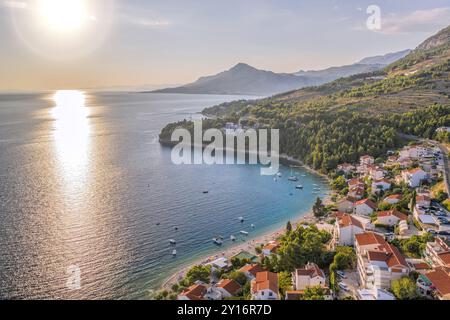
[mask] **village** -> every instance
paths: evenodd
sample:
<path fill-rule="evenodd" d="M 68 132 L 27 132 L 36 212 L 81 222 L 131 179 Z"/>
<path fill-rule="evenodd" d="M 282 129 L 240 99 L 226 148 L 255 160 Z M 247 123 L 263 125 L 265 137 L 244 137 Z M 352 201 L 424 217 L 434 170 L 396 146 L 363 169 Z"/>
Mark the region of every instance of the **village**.
<path fill-rule="evenodd" d="M 313 221 L 305 219 L 292 226 L 289 222 L 283 235 L 266 243 L 254 245 L 253 252 L 242 251 L 230 258 L 222 257 L 191 269 L 183 280 L 173 285 L 171 290 L 159 294 L 160 299 L 165 298 L 182 300 L 343 300 L 450 299 L 450 218 L 448 194 L 447 149 L 432 141 L 416 141 L 398 151 L 389 151 L 384 159 L 375 159 L 371 155 L 362 156 L 357 164 L 344 163 L 339 165 L 330 182 L 334 190 L 329 204 L 323 205 L 319 199 Z M 324 239 L 322 256 L 332 256 L 327 261 L 311 253 L 311 261 L 306 261 L 299 267 L 283 267 L 283 260 L 296 259 L 294 250 L 288 242 L 302 236 L 307 232 L 320 233 Z"/>

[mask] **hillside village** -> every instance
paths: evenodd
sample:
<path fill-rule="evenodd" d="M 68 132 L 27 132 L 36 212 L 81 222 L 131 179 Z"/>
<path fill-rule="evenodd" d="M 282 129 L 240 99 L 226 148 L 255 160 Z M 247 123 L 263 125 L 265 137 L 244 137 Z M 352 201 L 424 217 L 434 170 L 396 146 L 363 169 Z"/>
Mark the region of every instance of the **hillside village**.
<path fill-rule="evenodd" d="M 357 300 L 432 299 L 446 300 L 450 298 L 450 218 L 447 181 L 448 169 L 446 148 L 433 141 L 418 141 L 411 144 L 398 151 L 389 151 L 384 159 L 376 159 L 370 155 L 362 156 L 359 163 L 341 163 L 333 174 L 331 184 L 334 190 L 330 204 L 324 204 L 319 198 L 313 209 L 315 218 L 315 223 L 300 222 L 294 226 L 289 222 L 283 235 L 274 241 L 254 245 L 254 252 L 243 251 L 229 259 L 224 257 L 192 268 L 180 282 L 172 286 L 171 290 L 158 292 L 157 299 L 198 300 L 332 300 L 336 299 Z"/>

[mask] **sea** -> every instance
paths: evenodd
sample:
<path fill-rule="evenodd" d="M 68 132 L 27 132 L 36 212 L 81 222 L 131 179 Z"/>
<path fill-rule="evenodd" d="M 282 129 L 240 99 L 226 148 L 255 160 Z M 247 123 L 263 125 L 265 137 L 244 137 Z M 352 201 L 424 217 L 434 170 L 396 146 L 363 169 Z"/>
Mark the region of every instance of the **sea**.
<path fill-rule="evenodd" d="M 183 266 L 203 257 L 219 254 L 234 244 L 229 237 L 235 234 L 237 243 L 250 240 L 277 229 L 309 212 L 317 196 L 325 196 L 329 191 L 325 179 L 302 169 L 280 168 L 283 177 L 262 176 L 259 165 L 176 165 L 171 160 L 171 148 L 160 145 L 158 138 L 161 129 L 169 122 L 202 117 L 198 114 L 203 108 L 238 99 L 251 99 L 255 97 L 237 96 L 165 94 L 126 92 L 97 92 L 73 90 L 52 92 L 0 94 L 0 299 L 148 299 L 163 282 Z M 212 239 L 219 235 L 225 239 L 221 248 L 214 244 Z M 289 182 L 286 178 L 292 174 L 299 176 L 299 182 Z M 295 189 L 296 184 L 303 184 L 304 190 Z M 244 236 L 239 231 L 247 231 L 250 235 Z M 170 239 L 176 240 L 175 246 L 170 243 Z M 178 255 L 172 255 L 175 248 Z"/>

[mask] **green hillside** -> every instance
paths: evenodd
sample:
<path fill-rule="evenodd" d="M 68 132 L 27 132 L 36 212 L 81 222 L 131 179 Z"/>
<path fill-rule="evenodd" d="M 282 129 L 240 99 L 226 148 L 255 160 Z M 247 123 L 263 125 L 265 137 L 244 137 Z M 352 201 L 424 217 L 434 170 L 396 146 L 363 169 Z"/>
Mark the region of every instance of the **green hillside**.
<path fill-rule="evenodd" d="M 412 134 L 429 138 L 435 138 L 437 127 L 450 126 L 450 26 L 428 39 L 406 57 L 381 71 L 344 78 L 321 86 L 302 89 L 255 101 L 238 101 L 205 109 L 203 113 L 216 119 L 206 121 L 206 127 L 218 127 L 226 121 L 240 121 L 245 125 L 280 129 L 281 138 L 280 145 L 283 153 L 296 157 L 314 168 L 327 172 L 333 169 L 341 162 L 355 162 L 360 155 L 368 153 L 377 157 L 384 156 L 387 150 L 400 146 L 404 142 L 399 138 L 398 133 Z M 170 124 L 161 132 L 161 141 L 167 140 L 174 127 L 190 125 L 186 123 Z"/>

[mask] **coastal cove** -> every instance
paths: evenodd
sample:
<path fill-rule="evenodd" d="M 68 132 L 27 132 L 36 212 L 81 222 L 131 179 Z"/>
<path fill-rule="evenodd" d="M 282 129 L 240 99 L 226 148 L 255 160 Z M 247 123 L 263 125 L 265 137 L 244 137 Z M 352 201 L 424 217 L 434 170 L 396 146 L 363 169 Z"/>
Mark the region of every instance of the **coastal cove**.
<path fill-rule="evenodd" d="M 65 118 L 58 113 L 60 107 L 50 98 L 55 93 L 27 94 L 2 95 L 0 101 L 0 200 L 3 229 L 0 238 L 3 247 L 0 268 L 9 272 L 0 274 L 0 298 L 117 299 L 146 299 L 168 278 L 184 266 L 258 239 L 262 239 L 285 226 L 288 220 L 295 221 L 309 212 L 317 196 L 325 197 L 329 190 L 326 179 L 303 168 L 294 169 L 305 190 L 295 190 L 296 183 L 286 181 L 292 170 L 282 166 L 283 177 L 275 182 L 271 176 L 260 176 L 260 166 L 176 166 L 170 162 L 170 148 L 159 145 L 158 134 L 167 123 L 197 117 L 203 108 L 227 101 L 246 98 L 231 96 L 85 92 L 85 104 Z M 81 269 L 82 285 L 80 290 L 66 290 L 67 268 L 74 265 Z M 211 238 L 221 235 L 225 238 L 223 247 L 215 246 Z M 69 133 L 73 122 L 78 123 L 76 140 Z M 244 230 L 250 233 L 248 237 L 238 236 Z M 238 238 L 235 244 L 229 239 L 232 234 Z M 176 246 L 170 244 L 169 239 L 177 240 Z M 178 252 L 175 258 L 171 253 L 175 247 Z M 312 191 L 320 186 L 320 194 Z M 245 218 L 244 224 L 238 220 L 241 216 Z"/>

